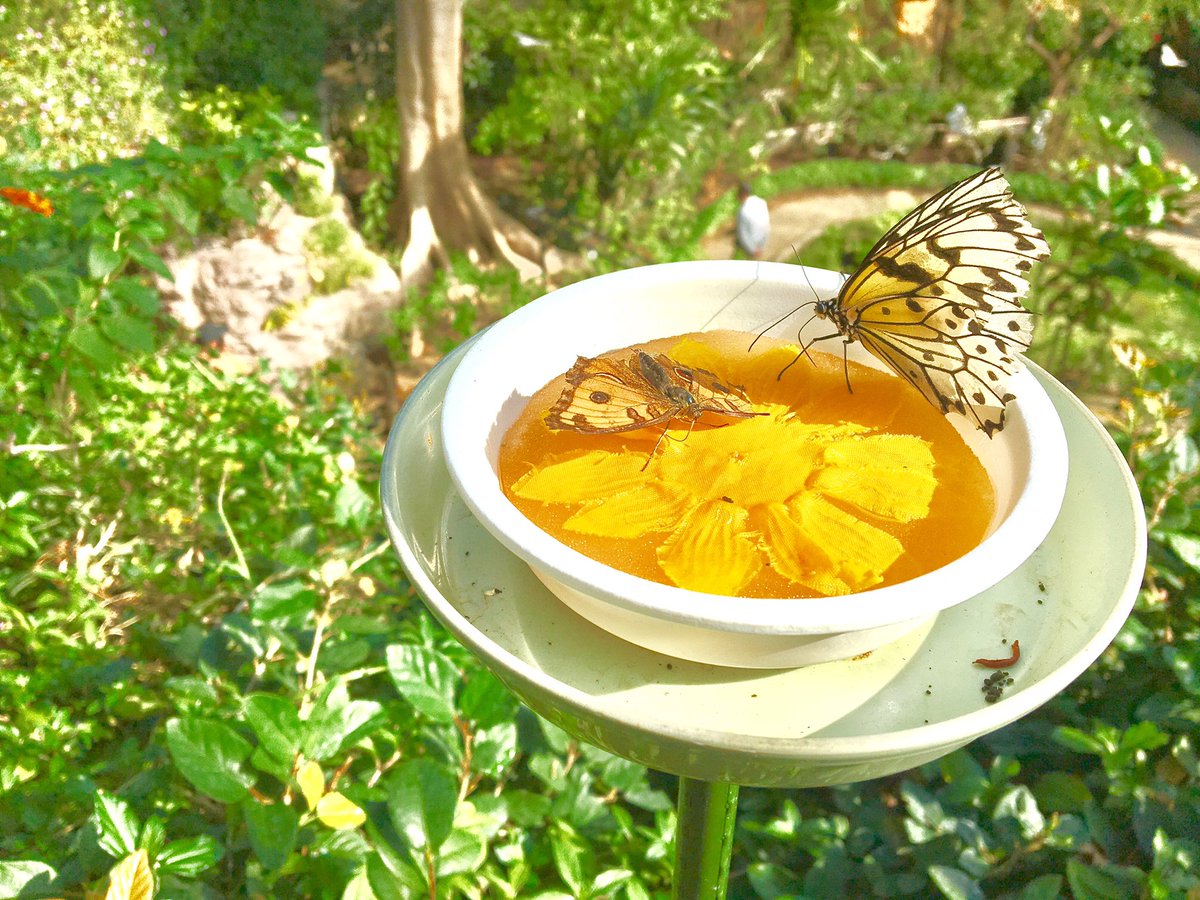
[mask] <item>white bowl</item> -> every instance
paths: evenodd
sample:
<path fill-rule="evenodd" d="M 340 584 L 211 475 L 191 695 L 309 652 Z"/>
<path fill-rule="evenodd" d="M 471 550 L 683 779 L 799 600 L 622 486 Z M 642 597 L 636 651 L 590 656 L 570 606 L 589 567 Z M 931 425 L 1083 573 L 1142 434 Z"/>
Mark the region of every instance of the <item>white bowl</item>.
<path fill-rule="evenodd" d="M 680 589 L 619 571 L 567 547 L 527 519 L 502 493 L 497 472 L 498 451 L 504 435 L 536 391 L 568 369 L 578 355 L 593 356 L 638 343 L 693 331 L 731 329 L 754 332 L 812 297 L 809 285 L 821 296 L 834 295 L 843 280 L 837 273 L 794 265 L 745 261 L 707 261 L 663 264 L 602 275 L 552 292 L 492 325 L 466 353 L 448 385 L 441 415 L 447 468 L 462 499 L 488 532 L 526 563 L 557 597 L 585 618 L 628 641 L 668 655 L 720 665 L 756 668 L 800 666 L 858 655 L 904 635 L 937 613 L 981 593 L 1017 568 L 1044 540 L 1061 509 L 1067 478 L 1067 444 L 1059 416 L 1037 380 L 1024 370 L 1009 382 L 1013 393 L 1004 430 L 990 439 L 958 416 L 950 418 L 989 473 L 995 490 L 996 511 L 985 539 L 968 553 L 938 569 L 908 581 L 854 594 L 825 598 L 734 598 Z M 885 370 L 857 344 L 850 344 L 849 358 Z M 767 335 L 796 338 L 796 322 L 779 322 Z"/>

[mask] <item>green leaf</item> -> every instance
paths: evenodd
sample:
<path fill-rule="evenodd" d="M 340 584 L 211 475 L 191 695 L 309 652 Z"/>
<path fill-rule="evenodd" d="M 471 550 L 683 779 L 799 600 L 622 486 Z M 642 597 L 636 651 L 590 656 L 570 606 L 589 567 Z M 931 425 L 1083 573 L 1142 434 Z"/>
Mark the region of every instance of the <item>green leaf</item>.
<path fill-rule="evenodd" d="M 1179 557 L 1181 561 L 1195 571 L 1200 572 L 1200 536 L 1181 532 L 1167 532 L 1162 535 L 1168 545 Z"/>
<path fill-rule="evenodd" d="M 1018 822 L 1023 839 L 1032 840 L 1045 829 L 1046 822 L 1034 796 L 1026 785 L 1017 785 L 1007 790 L 998 801 L 993 812 L 993 819 L 998 820 L 1005 817 L 1012 817 Z"/>
<path fill-rule="evenodd" d="M 105 337 L 95 325 L 83 324 L 71 331 L 68 342 L 73 346 L 98 365 L 102 367 L 108 367 L 117 363 L 121 359 L 109 340 Z"/>
<path fill-rule="evenodd" d="M 275 759 L 290 765 L 299 751 L 303 726 L 298 711 L 292 701 L 280 695 L 260 693 L 248 695 L 244 700 L 244 721 L 253 729 L 260 742 L 260 746 Z"/>
<path fill-rule="evenodd" d="M 575 896 L 582 896 L 584 887 L 584 858 L 589 855 L 587 848 L 579 843 L 573 836 L 561 829 L 555 828 L 550 832 L 552 854 L 556 870 Z"/>
<path fill-rule="evenodd" d="M 1087 754 L 1102 755 L 1106 749 L 1104 744 L 1094 736 L 1075 728 L 1064 726 L 1059 726 L 1052 732 L 1052 737 L 1055 742 L 1074 751 Z"/>
<path fill-rule="evenodd" d="M 189 234 L 196 235 L 199 227 L 200 216 L 198 212 L 183 195 L 168 187 L 164 187 L 159 193 L 159 201 L 167 214 Z"/>
<path fill-rule="evenodd" d="M 344 481 L 335 496 L 334 503 L 334 519 L 338 525 L 365 524 L 375 511 L 375 500 L 363 490 L 356 480 L 351 478 Z"/>
<path fill-rule="evenodd" d="M 1093 798 L 1086 784 L 1080 776 L 1060 771 L 1054 771 L 1048 773 L 1038 781 L 1034 791 L 1040 806 L 1052 812 L 1069 813 L 1081 812 Z"/>
<path fill-rule="evenodd" d="M 377 851 L 367 858 L 366 869 L 369 885 L 377 900 L 411 900 L 428 894 L 428 889 L 422 872 L 414 866 L 404 861 L 398 862 L 399 872 L 392 871 Z"/>
<path fill-rule="evenodd" d="M 355 874 L 345 886 L 339 900 L 381 900 L 372 889 L 367 869 L 364 864 Z"/>
<path fill-rule="evenodd" d="M 184 878 L 194 878 L 213 866 L 220 860 L 223 854 L 223 849 L 211 835 L 201 835 L 173 841 L 165 846 L 158 855 L 154 865 L 159 874 L 171 873 Z"/>
<path fill-rule="evenodd" d="M 443 878 L 459 873 L 476 871 L 487 858 L 487 845 L 481 835 L 457 828 L 447 838 L 438 849 L 436 865 L 436 874 Z"/>
<path fill-rule="evenodd" d="M 255 621 L 263 622 L 284 619 L 289 619 L 314 610 L 319 598 L 317 592 L 300 580 L 292 580 L 264 585 L 255 590 L 251 598 L 251 612 Z"/>
<path fill-rule="evenodd" d="M 928 871 L 930 878 L 942 894 L 950 900 L 985 900 L 985 895 L 977 882 L 960 869 L 939 865 L 930 865 Z"/>
<path fill-rule="evenodd" d="M 221 199 L 225 206 L 235 215 L 242 219 L 248 224 L 253 225 L 257 223 L 258 215 L 258 207 L 251 193 L 243 186 L 237 183 L 228 183 L 221 192 Z"/>
<path fill-rule="evenodd" d="M 510 817 L 516 824 L 529 828 L 540 825 L 549 814 L 552 803 L 552 799 L 544 794 L 536 793 L 521 789 L 514 789 L 504 791 Z"/>
<path fill-rule="evenodd" d="M 147 851 L 148 856 L 152 859 L 156 858 L 166 842 L 166 829 L 163 820 L 157 816 L 151 815 L 142 826 L 138 839 L 138 848 Z"/>
<path fill-rule="evenodd" d="M 940 793 L 947 801 L 965 803 L 983 795 L 989 784 L 986 772 L 982 768 L 966 750 L 959 750 L 940 760 L 938 764 L 943 778 L 947 783 L 947 788 Z"/>
<path fill-rule="evenodd" d="M 484 669 L 479 669 L 472 672 L 461 692 L 459 703 L 463 716 L 478 728 L 488 728 L 495 725 L 512 722 L 519 705 L 517 699 L 500 680 L 490 672 Z"/>
<path fill-rule="evenodd" d="M 128 255 L 138 262 L 141 266 L 149 271 L 159 275 L 169 281 L 174 281 L 174 276 L 169 268 L 160 256 L 147 246 L 132 244 L 127 248 Z"/>
<path fill-rule="evenodd" d="M 1160 225 L 1165 217 L 1166 213 L 1165 203 L 1162 197 L 1157 195 L 1153 195 L 1146 199 L 1146 215 L 1148 224 L 1154 226 Z"/>
<path fill-rule="evenodd" d="M 518 755 L 518 740 L 516 724 L 508 722 L 484 729 L 478 729 L 475 733 L 475 739 L 471 762 L 472 770 L 498 779 L 515 761 Z"/>
<path fill-rule="evenodd" d="M 455 718 L 454 694 L 459 678 L 458 670 L 450 660 L 438 651 L 429 648 L 398 644 L 387 647 L 386 654 L 388 670 L 399 693 L 417 710 L 436 722 L 451 723 Z"/>
<path fill-rule="evenodd" d="M 634 877 L 634 873 L 627 869 L 609 869 L 599 874 L 593 881 L 589 895 L 598 896 L 615 887 L 620 886 Z"/>
<path fill-rule="evenodd" d="M 31 860 L 0 861 L 0 897 L 49 897 L 57 895 L 61 892 L 53 890 L 53 883 L 58 877 L 55 869 L 43 862 Z"/>
<path fill-rule="evenodd" d="M 253 776 L 243 769 L 243 761 L 250 755 L 252 747 L 231 728 L 220 721 L 195 718 L 180 719 L 175 718 L 168 721 L 166 728 L 167 745 L 175 765 L 189 782 L 199 791 L 223 803 L 237 803 L 245 796 L 247 787 L 253 783 Z"/>
<path fill-rule="evenodd" d="M 104 851 L 117 860 L 123 859 L 138 849 L 139 822 L 125 801 L 98 788 L 94 796 L 94 805 L 93 818 L 96 824 L 99 844 Z"/>
<path fill-rule="evenodd" d="M 158 292 L 135 278 L 118 278 L 108 284 L 106 290 L 111 297 L 127 310 L 132 310 L 146 317 L 155 316 L 160 310 L 161 306 Z"/>
<path fill-rule="evenodd" d="M 122 256 L 107 241 L 93 241 L 89 247 L 87 258 L 87 273 L 93 279 L 102 280 L 115 271 L 122 261 Z"/>
<path fill-rule="evenodd" d="M 247 798 L 242 805 L 250 845 L 258 859 L 267 870 L 279 869 L 287 861 L 293 850 L 299 826 L 299 817 L 295 809 L 282 803 L 266 804 Z"/>
<path fill-rule="evenodd" d="M 1103 871 L 1098 868 L 1094 868 L 1076 859 L 1069 859 L 1067 863 L 1067 880 L 1073 897 L 1077 900 L 1126 900 L 1140 895 L 1140 888 L 1144 880 L 1144 875 L 1136 870 L 1115 870 Z"/>
<path fill-rule="evenodd" d="M 1059 897 L 1063 883 L 1063 877 L 1058 874 L 1048 874 L 1035 879 L 1024 887 L 1018 896 L 1018 900 L 1055 900 Z"/>
<path fill-rule="evenodd" d="M 426 847 L 436 851 L 451 832 L 458 799 L 458 782 L 456 776 L 446 767 L 426 758 L 417 758 L 402 764 L 388 783 L 388 809 L 395 827 L 401 832 L 412 847 L 419 849 Z"/>
<path fill-rule="evenodd" d="M 154 351 L 156 344 L 156 337 L 154 329 L 148 321 L 123 314 L 101 317 L 100 324 L 101 331 L 117 345 L 127 350 L 146 353 Z"/>
<path fill-rule="evenodd" d="M 775 863 L 756 862 L 750 865 L 747 872 L 750 883 L 758 897 L 769 898 L 791 897 L 799 894 L 803 885 L 793 872 Z"/>
<path fill-rule="evenodd" d="M 1121 736 L 1119 744 L 1120 749 L 1124 751 L 1149 750 L 1156 749 L 1167 744 L 1169 740 L 1168 735 L 1163 733 L 1153 722 L 1146 721 L 1137 723 L 1124 731 Z"/>
<path fill-rule="evenodd" d="M 362 732 L 368 730 L 384 717 L 383 707 L 375 701 L 349 699 L 346 683 L 341 677 L 331 680 L 311 711 L 303 727 L 302 750 L 307 759 L 320 761 L 335 755 L 342 746 Z"/>

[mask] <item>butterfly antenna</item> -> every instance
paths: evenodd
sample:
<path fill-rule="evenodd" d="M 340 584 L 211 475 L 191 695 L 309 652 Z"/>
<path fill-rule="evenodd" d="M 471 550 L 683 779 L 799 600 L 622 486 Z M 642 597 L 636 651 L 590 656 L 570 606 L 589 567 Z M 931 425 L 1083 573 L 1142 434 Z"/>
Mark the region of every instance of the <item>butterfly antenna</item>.
<path fill-rule="evenodd" d="M 769 331 L 804 308 L 811 305 L 815 305 L 816 300 L 803 304 L 791 310 L 773 322 L 769 324 L 760 331 L 750 345 L 747 352 L 753 349 L 756 343 Z"/>
<path fill-rule="evenodd" d="M 807 273 L 807 267 L 801 266 L 802 273 L 808 286 L 814 297 L 814 304 L 819 300 L 817 293 L 812 285 Z"/>
<path fill-rule="evenodd" d="M 802 304 L 768 325 L 758 334 L 748 349 L 748 353 L 766 333 L 805 307 L 816 304 L 819 298 L 808 277 L 806 268 L 801 264 L 802 273 L 808 286 L 814 297 L 813 301 Z M 799 264 L 799 254 L 794 244 L 791 244 L 793 254 Z M 812 320 L 811 318 L 800 328 L 801 332 Z"/>

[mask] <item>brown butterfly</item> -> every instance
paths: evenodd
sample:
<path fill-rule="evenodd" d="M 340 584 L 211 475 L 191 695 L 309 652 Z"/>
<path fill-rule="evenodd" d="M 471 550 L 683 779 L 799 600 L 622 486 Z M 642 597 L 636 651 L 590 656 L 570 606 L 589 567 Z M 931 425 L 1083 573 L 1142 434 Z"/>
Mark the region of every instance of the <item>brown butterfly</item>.
<path fill-rule="evenodd" d="M 662 354 L 653 357 L 639 348 L 624 359 L 612 357 L 578 358 L 566 375 L 568 384 L 545 418 L 546 424 L 552 429 L 594 434 L 625 432 L 664 423 L 663 433 L 649 455 L 652 459 L 672 420 L 677 418 L 689 420 L 692 426 L 706 412 L 738 418 L 747 418 L 764 414 L 754 411 L 742 388 L 724 383 L 709 370 L 685 366 Z"/>

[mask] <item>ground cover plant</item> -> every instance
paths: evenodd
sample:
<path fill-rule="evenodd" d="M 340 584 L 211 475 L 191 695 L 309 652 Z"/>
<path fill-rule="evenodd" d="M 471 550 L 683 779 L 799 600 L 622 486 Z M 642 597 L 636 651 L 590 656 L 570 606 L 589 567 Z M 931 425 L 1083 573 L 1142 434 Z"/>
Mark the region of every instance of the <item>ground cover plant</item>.
<path fill-rule="evenodd" d="M 294 55 L 273 3 L 113 4 L 71 24 L 107 38 L 83 56 L 95 113 L 120 131 L 65 127 L 58 144 L 7 97 L 0 217 L 0 897 L 229 897 L 669 897 L 675 780 L 585 745 L 531 714 L 424 612 L 386 543 L 376 492 L 384 431 L 335 364 L 302 378 L 268 370 L 232 375 L 163 316 L 153 278 L 166 273 L 162 257 L 208 236 L 245 234 L 278 197 L 307 202 L 295 165 L 315 139 L 313 126 L 284 108 L 316 110 L 319 46 L 328 39 L 386 60 L 380 36 L 354 27 L 386 28 L 388 3 L 360 3 L 324 35 L 314 9 L 297 25 Z M 822 791 L 742 791 L 730 897 L 1171 898 L 1200 894 L 1200 451 L 1198 447 L 1200 278 L 1144 236 L 1182 211 L 1188 179 L 1164 165 L 1135 105 L 1149 83 L 1138 67 L 1157 26 L 1153 15 L 1105 35 L 1121 8 L 974 4 L 946 47 L 939 90 L 926 92 L 920 53 L 895 52 L 895 29 L 845 30 L 870 4 L 789 3 L 739 45 L 720 37 L 722 5 L 632 4 L 619 55 L 591 40 L 570 60 L 554 56 L 556 42 L 616 15 L 603 5 L 524 7 L 478 2 L 467 9 L 467 98 L 475 150 L 528 161 L 508 207 L 581 256 L 564 280 L 621 264 L 688 257 L 707 228 L 730 217 L 729 178 L 749 172 L 765 195 L 836 186 L 935 188 L 967 174 L 987 146 L 943 153 L 966 169 L 905 159 L 936 147 L 953 103 L 965 98 L 975 119 L 1037 110 L 1058 89 L 1065 110 L 1040 162 L 1011 179 L 1057 250 L 1031 292 L 1042 316 L 1035 355 L 1093 403 L 1137 476 L 1150 524 L 1150 562 L 1135 612 L 1115 643 L 1067 692 L 1022 721 L 939 761 L 887 779 Z M 388 341 L 398 357 L 419 328 L 445 349 L 537 292 L 505 272 L 477 272 L 463 259 L 410 299 Z M 0 7 L 14 78 L 44 88 L 51 109 L 65 109 L 78 85 L 46 25 L 87 4 Z M 385 244 L 394 116 L 380 99 L 337 138 L 361 155 L 374 181 L 355 198 L 364 230 Z M 820 125 L 836 107 L 840 158 L 768 165 L 768 132 L 777 125 Z M 879 221 L 841 227 L 801 252 L 805 263 L 845 269 L 888 224 Z M 542 121 L 518 97 L 552 92 Z M 1031 41 L 977 40 L 990 29 L 1030 35 Z M 566 78 L 592 77 L 591 90 L 556 88 Z M 189 92 L 174 108 L 155 85 Z M 824 71 L 832 89 L 814 96 L 812 79 Z M 1037 42 L 1062 68 L 1035 62 Z M 232 22 L 245 22 L 238 41 L 222 41 Z M 679 134 L 704 136 L 694 155 Z M 1030 134 L 1017 160 L 1037 157 Z M 536 161 L 555 144 L 554 170 Z"/>

